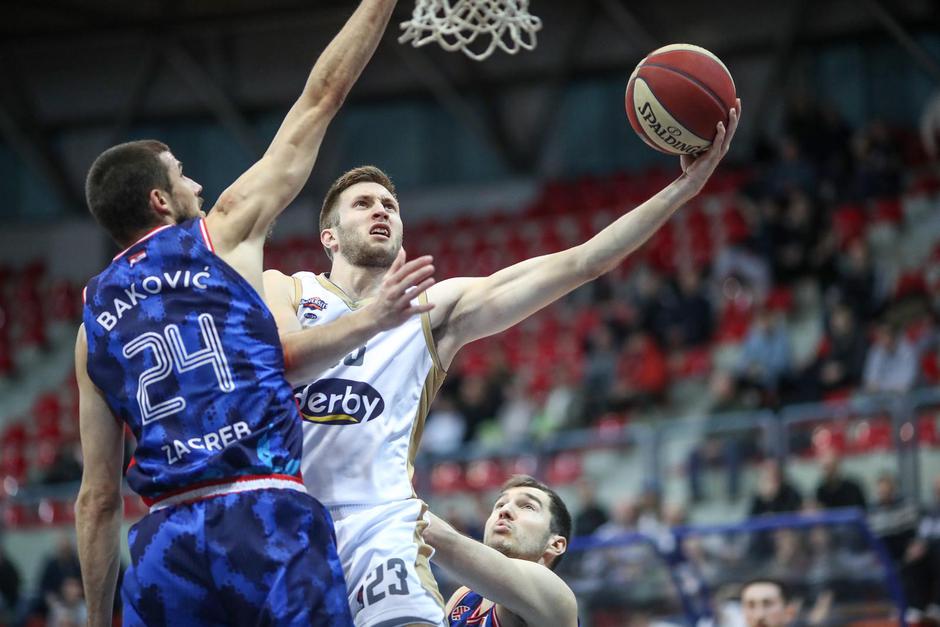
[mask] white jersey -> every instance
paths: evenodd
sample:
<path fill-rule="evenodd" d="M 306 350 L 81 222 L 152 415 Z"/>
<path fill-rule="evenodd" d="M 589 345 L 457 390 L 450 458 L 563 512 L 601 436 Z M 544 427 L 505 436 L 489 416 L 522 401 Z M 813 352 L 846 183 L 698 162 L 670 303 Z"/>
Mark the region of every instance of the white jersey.
<path fill-rule="evenodd" d="M 415 496 L 412 485 L 413 464 L 430 403 L 443 381 L 445 373 L 434 349 L 429 316 L 425 313 L 379 334 L 314 380 L 294 389 L 303 419 L 303 444 L 302 473 L 308 491 L 328 508 L 346 505 L 378 505 Z M 299 288 L 297 315 L 303 327 L 308 328 L 333 321 L 365 304 L 354 302 L 324 275 L 301 271 L 293 276 Z"/>

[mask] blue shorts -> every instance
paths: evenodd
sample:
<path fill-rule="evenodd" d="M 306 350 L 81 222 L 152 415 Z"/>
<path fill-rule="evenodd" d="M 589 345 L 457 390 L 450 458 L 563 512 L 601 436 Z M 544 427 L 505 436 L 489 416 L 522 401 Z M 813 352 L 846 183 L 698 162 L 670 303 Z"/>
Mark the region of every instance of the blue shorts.
<path fill-rule="evenodd" d="M 336 542 L 331 517 L 319 502 L 305 493 L 279 489 L 261 489 L 214 497 L 193 503 L 171 506 L 148 515 L 131 528 L 129 536 L 131 563 L 123 581 L 124 625 L 171 625 L 178 626 L 243 625 L 352 626 L 344 578 L 336 549 Z"/>

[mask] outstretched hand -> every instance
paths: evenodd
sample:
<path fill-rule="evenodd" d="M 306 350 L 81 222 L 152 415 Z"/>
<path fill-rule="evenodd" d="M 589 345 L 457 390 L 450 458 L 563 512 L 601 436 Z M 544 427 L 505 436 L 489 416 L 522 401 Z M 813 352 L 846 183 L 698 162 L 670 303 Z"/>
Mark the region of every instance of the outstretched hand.
<path fill-rule="evenodd" d="M 727 130 L 722 122 L 718 122 L 716 135 L 710 148 L 705 152 L 695 156 L 681 155 L 680 161 L 683 172 L 683 178 L 691 188 L 693 195 L 698 193 L 704 186 L 716 168 L 718 164 L 728 151 L 732 140 L 737 128 L 741 112 L 741 101 L 737 98 L 735 106 L 729 112 L 729 121 Z"/>
<path fill-rule="evenodd" d="M 415 315 L 431 311 L 434 307 L 432 303 L 418 304 L 411 304 L 417 297 L 436 283 L 432 275 L 434 271 L 433 259 L 429 254 L 406 262 L 406 253 L 402 248 L 384 277 L 374 301 L 368 305 L 379 329 L 386 330 L 396 327 Z"/>

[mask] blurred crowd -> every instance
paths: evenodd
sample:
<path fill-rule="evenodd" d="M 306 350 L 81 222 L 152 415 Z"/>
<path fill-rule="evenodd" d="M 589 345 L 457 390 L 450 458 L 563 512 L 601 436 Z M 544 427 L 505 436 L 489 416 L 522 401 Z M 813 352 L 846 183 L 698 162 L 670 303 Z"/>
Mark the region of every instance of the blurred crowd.
<path fill-rule="evenodd" d="M 432 409 L 425 438 L 427 449 L 444 454 L 467 442 L 518 442 L 559 429 L 691 414 L 701 415 L 847 398 L 856 393 L 903 392 L 940 381 L 936 316 L 940 298 L 940 282 L 922 267 L 904 266 L 905 236 L 929 237 L 939 253 L 940 227 L 936 219 L 913 225 L 900 200 L 922 157 L 905 134 L 876 121 L 853 131 L 835 111 L 801 100 L 791 106 L 780 141 L 761 141 L 739 191 L 722 197 L 741 223 L 725 227 L 734 232 L 702 260 L 693 249 L 655 237 L 627 271 L 603 278 L 569 296 L 553 316 L 577 318 L 577 337 L 553 337 L 551 331 L 526 335 L 520 350 L 547 355 L 552 359 L 547 376 L 544 362 L 519 365 L 511 338 L 490 344 L 486 368 L 474 368 L 458 359 Z M 657 255 L 666 245 L 679 247 L 666 263 L 657 263 Z"/>
<path fill-rule="evenodd" d="M 87 610 L 84 599 L 78 555 L 72 534 L 63 532 L 58 538 L 53 549 L 44 559 L 40 569 L 36 590 L 26 590 L 23 574 L 0 547 L 0 625 L 19 625 L 23 627 L 83 627 L 87 621 Z M 118 623 L 120 619 L 120 595 L 116 594 L 115 607 Z"/>

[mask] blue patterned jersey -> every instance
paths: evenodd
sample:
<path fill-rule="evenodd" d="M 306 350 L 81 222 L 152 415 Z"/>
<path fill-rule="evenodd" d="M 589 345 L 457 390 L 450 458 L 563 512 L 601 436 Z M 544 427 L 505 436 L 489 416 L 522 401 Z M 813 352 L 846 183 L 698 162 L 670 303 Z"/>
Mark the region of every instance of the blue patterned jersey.
<path fill-rule="evenodd" d="M 197 219 L 156 229 L 124 251 L 86 286 L 83 317 L 88 346 L 87 370 L 91 379 L 101 389 L 114 416 L 128 424 L 139 442 L 126 476 L 131 487 L 149 502 L 188 489 L 249 476 L 298 475 L 302 441 L 300 416 L 290 387 L 283 375 L 283 355 L 274 318 L 255 289 L 234 269 L 214 254 L 204 220 Z"/>
<path fill-rule="evenodd" d="M 481 611 L 481 607 L 484 600 L 482 596 L 468 589 L 464 594 L 453 606 L 447 617 L 449 627 L 501 627 L 496 611 L 496 605 L 491 605 L 486 611 Z"/>

